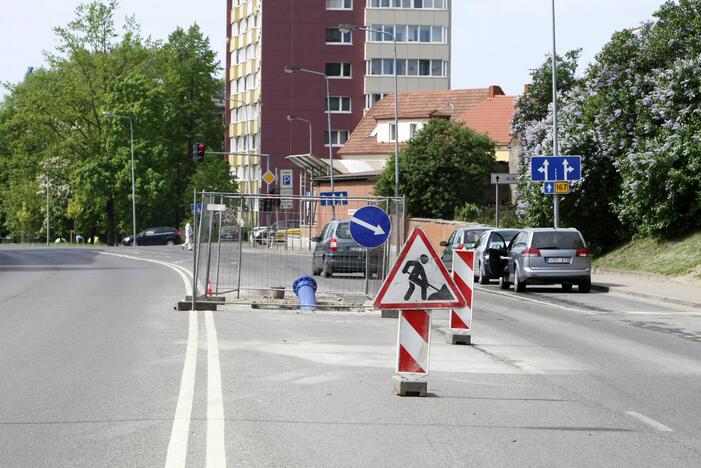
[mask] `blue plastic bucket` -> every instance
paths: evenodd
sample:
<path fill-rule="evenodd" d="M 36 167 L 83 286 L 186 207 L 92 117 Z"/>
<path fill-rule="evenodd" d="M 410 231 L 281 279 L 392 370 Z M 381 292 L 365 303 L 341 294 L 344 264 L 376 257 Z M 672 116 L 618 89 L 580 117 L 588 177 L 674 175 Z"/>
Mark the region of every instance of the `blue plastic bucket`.
<path fill-rule="evenodd" d="M 308 276 L 303 276 L 294 281 L 293 286 L 293 290 L 298 298 L 298 303 L 302 311 L 314 311 L 316 308 L 316 300 L 315 293 L 317 288 L 317 284 L 315 280 Z"/>

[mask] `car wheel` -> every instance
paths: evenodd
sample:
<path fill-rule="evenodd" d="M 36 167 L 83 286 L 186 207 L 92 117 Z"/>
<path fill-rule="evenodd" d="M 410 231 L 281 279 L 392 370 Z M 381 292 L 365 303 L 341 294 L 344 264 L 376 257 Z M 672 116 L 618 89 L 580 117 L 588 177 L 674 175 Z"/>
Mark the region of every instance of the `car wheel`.
<path fill-rule="evenodd" d="M 581 293 L 589 293 L 591 290 L 591 281 L 592 280 L 588 279 L 578 283 L 578 291 Z"/>
<path fill-rule="evenodd" d="M 525 281 L 522 281 L 518 273 L 518 268 L 516 268 L 514 272 L 514 291 L 517 292 L 522 293 L 520 292 L 525 292 L 526 288 L 526 286 Z"/>
<path fill-rule="evenodd" d="M 567 292 L 571 291 L 573 286 L 571 283 L 563 283 L 562 285 L 562 289 Z"/>
<path fill-rule="evenodd" d="M 332 276 L 332 272 L 329 264 L 325 259 L 324 262 L 322 271 L 322 275 L 327 278 L 329 278 Z"/>
<path fill-rule="evenodd" d="M 479 277 L 478 278 L 479 283 L 483 285 L 489 284 L 489 278 L 485 275 L 483 271 L 483 267 L 480 262 L 480 264 L 478 268 L 478 270 Z"/>
<path fill-rule="evenodd" d="M 510 286 L 510 284 L 507 279 L 503 276 L 502 275 L 499 279 L 499 288 L 503 290 L 508 290 Z"/>

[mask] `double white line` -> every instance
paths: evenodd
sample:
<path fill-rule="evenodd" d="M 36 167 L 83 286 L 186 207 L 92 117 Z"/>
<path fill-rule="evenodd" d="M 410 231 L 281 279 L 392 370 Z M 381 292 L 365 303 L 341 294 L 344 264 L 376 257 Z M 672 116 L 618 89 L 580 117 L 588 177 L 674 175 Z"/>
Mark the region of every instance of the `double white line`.
<path fill-rule="evenodd" d="M 225 425 L 218 340 L 212 311 L 204 311 L 207 346 L 207 419 L 206 442 L 206 467 L 226 467 L 225 434 Z M 180 468 L 186 466 L 188 443 L 195 388 L 198 345 L 198 311 L 190 311 L 188 338 L 179 394 L 165 464 L 166 468 Z M 173 269 L 181 276 L 188 295 L 192 295 L 191 272 L 182 266 L 157 260 L 103 252 L 103 254 L 158 264 Z"/>

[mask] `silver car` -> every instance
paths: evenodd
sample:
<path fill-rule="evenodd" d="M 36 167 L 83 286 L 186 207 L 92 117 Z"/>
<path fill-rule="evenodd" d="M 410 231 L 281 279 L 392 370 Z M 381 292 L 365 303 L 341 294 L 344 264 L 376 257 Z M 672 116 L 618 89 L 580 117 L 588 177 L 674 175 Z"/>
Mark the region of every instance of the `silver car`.
<path fill-rule="evenodd" d="M 591 288 L 591 256 L 586 244 L 580 232 L 573 228 L 566 229 L 546 228 L 535 228 L 521 231 L 512 240 L 507 252 L 508 264 L 499 282 L 501 289 L 509 289 L 509 283 L 513 283 L 515 292 L 523 292 L 528 284 L 561 284 L 564 290 L 571 290 L 573 285 L 577 284 L 579 292 L 588 293 Z"/>

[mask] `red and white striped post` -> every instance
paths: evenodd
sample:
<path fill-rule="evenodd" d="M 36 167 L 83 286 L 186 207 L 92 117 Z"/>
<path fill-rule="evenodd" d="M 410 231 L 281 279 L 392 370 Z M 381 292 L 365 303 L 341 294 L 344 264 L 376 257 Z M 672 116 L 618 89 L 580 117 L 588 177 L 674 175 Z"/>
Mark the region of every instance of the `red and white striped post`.
<path fill-rule="evenodd" d="M 451 309 L 450 314 L 450 322 L 449 331 L 446 337 L 448 344 L 462 344 L 471 345 L 472 316 L 474 293 L 474 264 L 475 258 L 474 251 L 470 250 L 453 250 L 453 279 L 464 298 L 466 303 L 464 308 Z"/>
<path fill-rule="evenodd" d="M 426 310 L 401 310 L 398 327 L 398 344 L 396 364 L 396 374 L 393 379 L 394 392 L 402 396 L 412 395 L 425 396 L 427 388 L 427 380 L 422 378 L 427 377 L 429 368 L 431 316 L 430 312 Z"/>

